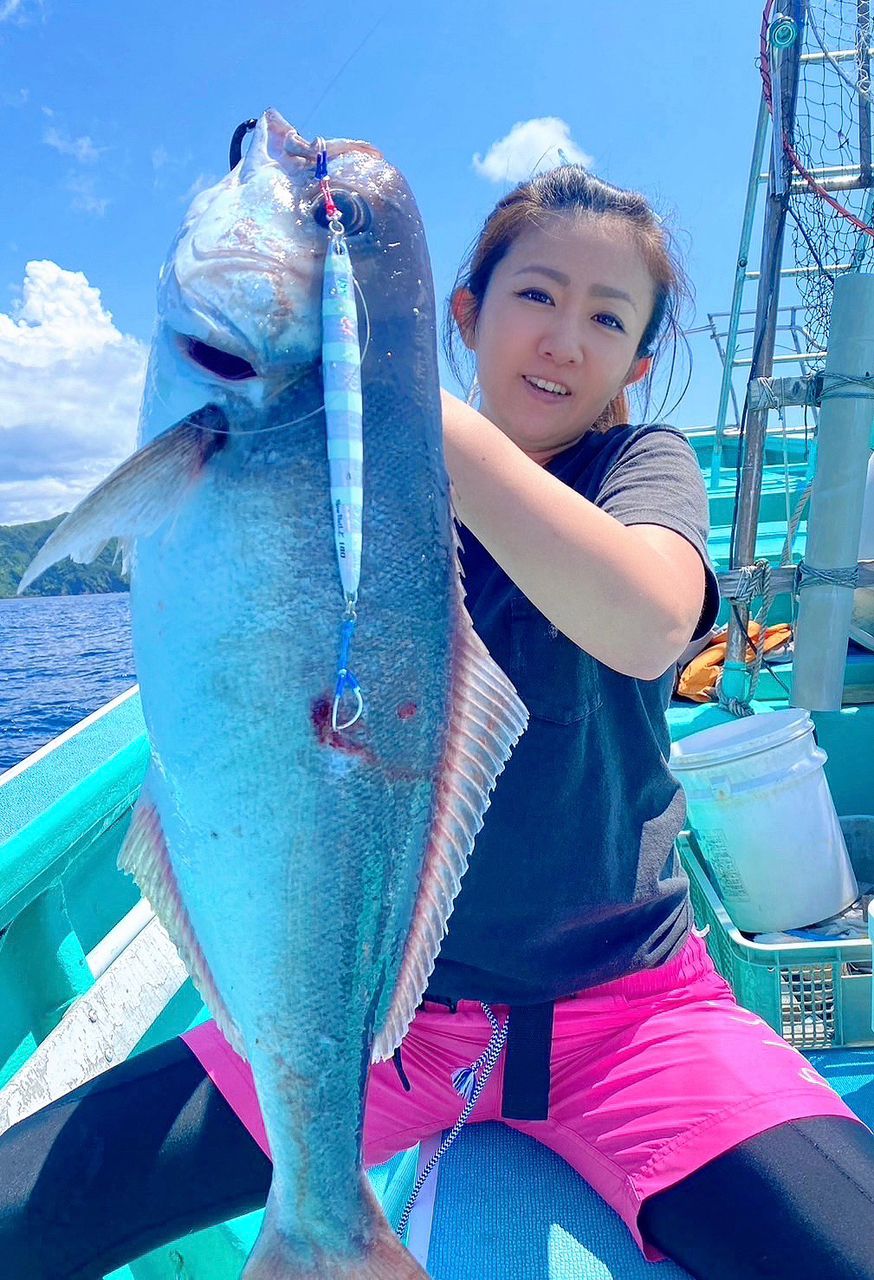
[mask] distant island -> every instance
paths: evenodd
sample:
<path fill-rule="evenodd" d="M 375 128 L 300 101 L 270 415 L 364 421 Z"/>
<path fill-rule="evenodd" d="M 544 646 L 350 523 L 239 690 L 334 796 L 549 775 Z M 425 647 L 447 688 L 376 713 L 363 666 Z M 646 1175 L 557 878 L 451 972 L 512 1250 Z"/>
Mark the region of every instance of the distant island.
<path fill-rule="evenodd" d="M 113 539 L 91 564 L 81 566 L 67 558 L 47 570 L 23 595 L 30 596 L 69 595 L 128 591 L 129 587 L 129 576 L 122 574 L 120 555 L 116 563 L 117 542 Z M 42 544 L 64 518 L 62 514 L 51 519 L 15 525 L 0 525 L 0 598 L 15 597 L 19 583 L 27 567 Z"/>

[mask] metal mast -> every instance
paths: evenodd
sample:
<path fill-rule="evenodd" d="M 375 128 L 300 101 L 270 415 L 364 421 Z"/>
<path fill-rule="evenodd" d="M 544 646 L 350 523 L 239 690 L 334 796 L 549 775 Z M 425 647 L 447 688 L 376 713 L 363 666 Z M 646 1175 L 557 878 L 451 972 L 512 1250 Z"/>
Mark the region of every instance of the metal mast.
<path fill-rule="evenodd" d="M 786 10 L 769 23 L 768 36 L 771 55 L 772 157 L 764 225 L 752 360 L 746 397 L 749 406 L 749 388 L 758 378 L 770 376 L 772 370 L 784 235 L 792 170 L 783 146 L 784 133 L 791 137 L 795 111 L 804 18 L 804 0 L 790 0 Z M 756 541 L 768 410 L 746 408 L 746 426 L 739 444 L 743 452 L 731 562 L 732 571 L 755 563 Z M 726 697 L 744 702 L 747 697 L 746 649 L 750 612 L 749 603 L 735 602 L 730 619 L 723 688 Z"/>

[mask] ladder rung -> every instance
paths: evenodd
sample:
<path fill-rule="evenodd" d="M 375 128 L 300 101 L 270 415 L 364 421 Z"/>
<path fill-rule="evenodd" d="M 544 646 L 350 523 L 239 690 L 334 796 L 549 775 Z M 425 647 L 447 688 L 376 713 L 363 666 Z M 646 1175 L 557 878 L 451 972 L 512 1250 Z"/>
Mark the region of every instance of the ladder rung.
<path fill-rule="evenodd" d="M 825 264 L 821 267 L 817 265 L 783 269 L 779 274 L 781 278 L 817 273 L 824 271 L 833 273 L 854 270 L 855 264 L 851 263 Z M 750 280 L 757 280 L 761 278 L 761 272 L 746 272 L 745 279 Z"/>
<path fill-rule="evenodd" d="M 782 363 L 803 362 L 808 361 L 810 362 L 824 359 L 827 351 L 804 352 L 795 354 L 789 354 L 775 355 L 772 360 L 773 364 Z M 748 367 L 752 365 L 752 358 L 745 358 L 737 359 L 733 362 L 732 367 Z"/>
<path fill-rule="evenodd" d="M 820 51 L 801 54 L 800 63 L 822 62 L 827 59 L 832 62 L 855 60 L 858 56 L 858 49 L 849 49 L 837 51 Z M 869 57 L 874 56 L 874 46 L 868 49 Z"/>

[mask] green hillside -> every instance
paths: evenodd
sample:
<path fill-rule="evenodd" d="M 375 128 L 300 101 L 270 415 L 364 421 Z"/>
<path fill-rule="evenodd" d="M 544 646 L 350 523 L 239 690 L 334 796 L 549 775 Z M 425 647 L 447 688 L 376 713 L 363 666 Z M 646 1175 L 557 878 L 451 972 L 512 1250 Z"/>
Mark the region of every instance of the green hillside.
<path fill-rule="evenodd" d="M 68 595 L 128 590 L 128 577 L 121 572 L 121 558 L 115 563 L 117 544 L 113 539 L 93 563 L 86 565 L 76 564 L 68 558 L 47 570 L 24 594 L 29 595 Z M 64 517 L 60 515 L 48 520 L 16 525 L 0 525 L 0 598 L 13 597 L 25 570 L 39 548 Z"/>

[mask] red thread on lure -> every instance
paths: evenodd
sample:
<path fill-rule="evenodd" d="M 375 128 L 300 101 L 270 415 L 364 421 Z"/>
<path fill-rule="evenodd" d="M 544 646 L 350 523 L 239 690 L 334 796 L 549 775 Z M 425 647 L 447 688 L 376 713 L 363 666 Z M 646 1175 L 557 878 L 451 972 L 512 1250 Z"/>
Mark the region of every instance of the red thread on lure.
<path fill-rule="evenodd" d="M 338 208 L 334 202 L 327 178 L 321 180 L 320 186 L 325 202 L 325 211 L 328 218 L 333 219 L 339 212 Z"/>

